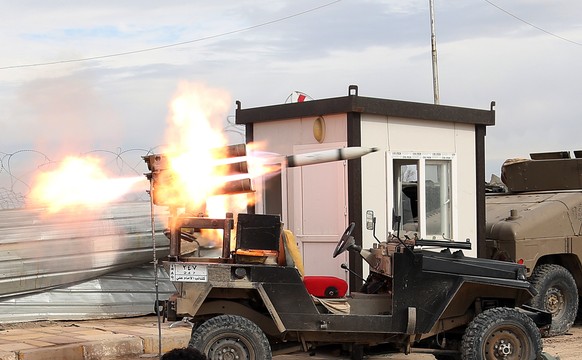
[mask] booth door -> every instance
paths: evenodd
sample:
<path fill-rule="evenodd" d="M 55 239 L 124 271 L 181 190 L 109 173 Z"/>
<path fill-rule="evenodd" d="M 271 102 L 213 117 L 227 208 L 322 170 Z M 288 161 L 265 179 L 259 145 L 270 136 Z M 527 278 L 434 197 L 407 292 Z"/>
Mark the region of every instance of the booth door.
<path fill-rule="evenodd" d="M 325 275 L 336 276 L 347 280 L 347 272 L 340 267 L 341 263 L 348 263 L 347 251 L 334 259 L 332 255 L 337 244 L 347 225 L 347 161 L 342 160 L 287 169 L 290 176 L 289 186 L 290 204 L 289 217 L 292 222 L 292 229 L 294 233 L 303 258 L 306 275 Z M 295 154 L 345 147 L 341 142 L 335 144 L 299 145 L 294 147 Z"/>

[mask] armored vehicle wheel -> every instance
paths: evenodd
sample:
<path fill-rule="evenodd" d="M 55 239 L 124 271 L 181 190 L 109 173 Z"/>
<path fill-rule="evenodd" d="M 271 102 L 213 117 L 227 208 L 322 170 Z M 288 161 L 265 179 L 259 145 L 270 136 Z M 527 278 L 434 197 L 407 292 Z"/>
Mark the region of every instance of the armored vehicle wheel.
<path fill-rule="evenodd" d="M 203 323 L 192 331 L 192 335 L 188 346 L 196 348 L 205 354 L 209 360 L 256 360 L 263 359 L 268 360 L 272 359 L 271 349 L 268 340 L 263 332 L 255 323 L 241 316 L 229 315 L 221 315 L 210 319 Z"/>
<path fill-rule="evenodd" d="M 528 360 L 534 360 L 541 354 L 542 350 L 541 336 L 534 322 L 526 315 L 513 308 L 492 308 L 483 312 L 473 319 L 467 328 L 463 337 L 461 346 L 462 358 L 466 360 L 489 360 L 498 359 L 511 360 L 515 359 Z"/>
<path fill-rule="evenodd" d="M 536 267 L 533 272 L 529 280 L 537 291 L 539 293 L 530 300 L 530 305 L 540 309 L 546 310 L 552 314 L 552 323 L 550 329 L 542 334 L 544 336 L 553 336 L 563 334 L 570 329 L 576 318 L 578 306 L 578 298 L 577 287 L 574 279 L 570 272 L 565 268 L 559 265 L 551 264 L 545 264 Z"/>

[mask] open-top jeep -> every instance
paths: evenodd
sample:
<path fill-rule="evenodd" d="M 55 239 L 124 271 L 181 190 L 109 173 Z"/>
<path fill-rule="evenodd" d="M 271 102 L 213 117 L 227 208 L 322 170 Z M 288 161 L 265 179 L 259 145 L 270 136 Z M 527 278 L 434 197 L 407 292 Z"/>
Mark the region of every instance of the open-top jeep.
<path fill-rule="evenodd" d="M 169 319 L 187 318 L 194 324 L 189 345 L 200 349 L 211 359 L 271 359 L 273 353 L 282 352 L 290 348 L 310 351 L 324 344 L 342 344 L 354 359 L 361 359 L 366 349 L 380 345 L 388 351 L 433 353 L 439 359 L 535 359 L 543 354 L 539 329 L 552 322 L 549 314 L 522 305 L 532 297 L 534 290 L 527 280 L 524 266 L 513 263 L 464 257 L 461 249 L 467 248 L 470 244 L 450 241 L 428 241 L 394 235 L 366 250 L 357 246 L 352 235 L 354 224 L 349 225 L 331 257 L 346 251 L 357 251 L 369 265 L 370 273 L 360 290 L 346 293 L 347 285 L 343 280 L 325 276 L 302 276 L 295 243 L 291 232 L 282 231 L 279 216 L 239 214 L 236 227 L 236 245 L 231 252 L 230 232 L 235 227 L 232 213 L 222 219 L 212 219 L 181 214 L 170 220 L 171 256 L 164 264 L 178 292 L 168 300 L 165 309 Z M 212 258 L 180 255 L 180 240 L 189 237 L 188 231 L 204 228 L 223 229 L 224 238 L 221 256 Z M 427 251 L 427 246 L 445 249 L 441 251 Z"/>

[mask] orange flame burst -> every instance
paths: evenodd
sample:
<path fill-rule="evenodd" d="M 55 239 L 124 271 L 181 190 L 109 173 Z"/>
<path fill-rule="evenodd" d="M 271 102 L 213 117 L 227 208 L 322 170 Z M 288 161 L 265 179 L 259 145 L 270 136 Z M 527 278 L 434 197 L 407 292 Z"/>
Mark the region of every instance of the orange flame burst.
<path fill-rule="evenodd" d="M 138 184 L 146 180 L 141 176 L 122 178 L 112 178 L 104 171 L 98 158 L 90 157 L 77 157 L 69 156 L 62 161 L 57 169 L 40 173 L 35 180 L 29 199 L 34 205 L 45 207 L 52 214 L 65 208 L 76 207 L 92 207 L 106 204 L 118 199 L 129 192 Z"/>
<path fill-rule="evenodd" d="M 198 84 L 182 83 L 177 95 L 171 104 L 171 114 L 169 118 L 169 127 L 166 138 L 169 145 L 162 152 L 167 156 L 172 177 L 171 181 L 165 184 L 170 186 L 165 192 L 165 203 L 182 204 L 194 211 L 204 207 L 208 216 L 222 216 L 229 206 L 239 207 L 242 201 L 247 202 L 246 196 L 213 196 L 228 182 L 248 178 L 255 178 L 273 170 L 272 166 L 263 164 L 251 155 L 236 157 L 228 157 L 224 150 L 228 142 L 223 131 L 224 123 L 231 105 L 230 96 L 225 91 L 211 88 Z M 240 174 L 229 173 L 226 165 L 244 161 L 248 162 L 248 172 Z M 248 153 L 258 148 L 258 144 L 247 144 Z M 210 197 L 216 197 L 210 207 L 208 203 Z M 218 203 L 229 203 L 222 207 Z"/>
<path fill-rule="evenodd" d="M 211 88 L 199 84 L 183 83 L 171 105 L 171 112 L 166 140 L 169 145 L 162 152 L 167 156 L 169 169 L 171 173 L 171 188 L 165 189 L 164 202 L 171 204 L 184 204 L 187 211 L 195 215 L 202 214 L 211 217 L 223 218 L 226 212 L 244 212 L 248 203 L 253 201 L 254 197 L 246 194 L 214 196 L 226 183 L 244 178 L 253 178 L 272 170 L 272 167 L 263 165 L 249 155 L 243 157 L 229 158 L 222 151 L 228 143 L 224 131 L 225 120 L 231 107 L 231 98 L 225 91 Z M 242 161 L 248 162 L 248 173 L 238 174 L 228 173 L 224 165 Z M 212 241 L 220 239 L 220 230 L 203 230 L 202 236 Z M 247 151 L 256 147 L 247 145 Z"/>
<path fill-rule="evenodd" d="M 201 85 L 182 83 L 176 97 L 171 104 L 171 113 L 169 119 L 169 127 L 166 138 L 169 145 L 164 149 L 164 153 L 169 159 L 170 170 L 173 174 L 172 185 L 173 189 L 169 189 L 168 196 L 179 198 L 164 199 L 170 203 L 186 204 L 191 209 L 199 209 L 205 206 L 206 200 L 218 188 L 225 182 L 221 179 L 226 175 L 221 173 L 214 149 L 220 148 L 226 145 L 227 141 L 222 132 L 222 124 L 228 112 L 230 105 L 230 96 L 222 90 L 211 89 Z"/>
<path fill-rule="evenodd" d="M 264 163 L 262 156 L 253 156 L 253 151 L 259 150 L 259 144 L 247 144 L 247 157 L 227 158 L 225 154 L 221 153 L 228 142 L 223 130 L 225 120 L 231 107 L 231 99 L 227 92 L 198 84 L 182 83 L 170 106 L 169 126 L 166 132 L 166 147 L 161 150 L 168 160 L 171 188 L 161 189 L 161 195 L 167 204 L 182 204 L 190 213 L 204 214 L 210 217 L 223 217 L 226 212 L 237 212 L 244 211 L 248 203 L 254 201 L 254 197 L 243 194 L 235 196 L 214 196 L 227 182 L 237 180 L 243 177 L 252 179 L 270 172 L 277 171 L 278 167 Z M 93 207 L 106 204 L 116 200 L 133 190 L 139 185 L 142 190 L 147 188 L 145 177 L 116 178 L 107 174 L 98 158 L 68 156 L 57 169 L 39 173 L 29 196 L 30 203 L 45 207 L 52 213 L 71 207 Z M 227 173 L 228 163 L 246 161 L 248 165 L 248 173 L 244 174 Z"/>

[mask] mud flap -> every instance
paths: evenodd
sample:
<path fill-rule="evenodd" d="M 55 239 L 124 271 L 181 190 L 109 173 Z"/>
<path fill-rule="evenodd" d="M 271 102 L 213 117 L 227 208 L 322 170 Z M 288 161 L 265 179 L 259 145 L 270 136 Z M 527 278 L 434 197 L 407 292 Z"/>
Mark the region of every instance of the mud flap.
<path fill-rule="evenodd" d="M 414 334 L 416 333 L 415 329 L 416 329 L 417 316 L 416 315 L 416 308 L 414 307 L 408 307 L 408 318 L 406 332 L 408 334 Z"/>
<path fill-rule="evenodd" d="M 416 332 L 417 313 L 415 307 L 408 307 L 408 318 L 406 330 L 406 334 L 408 334 L 408 340 L 406 345 L 405 354 L 410 354 L 413 342 L 415 337 L 413 336 Z"/>

